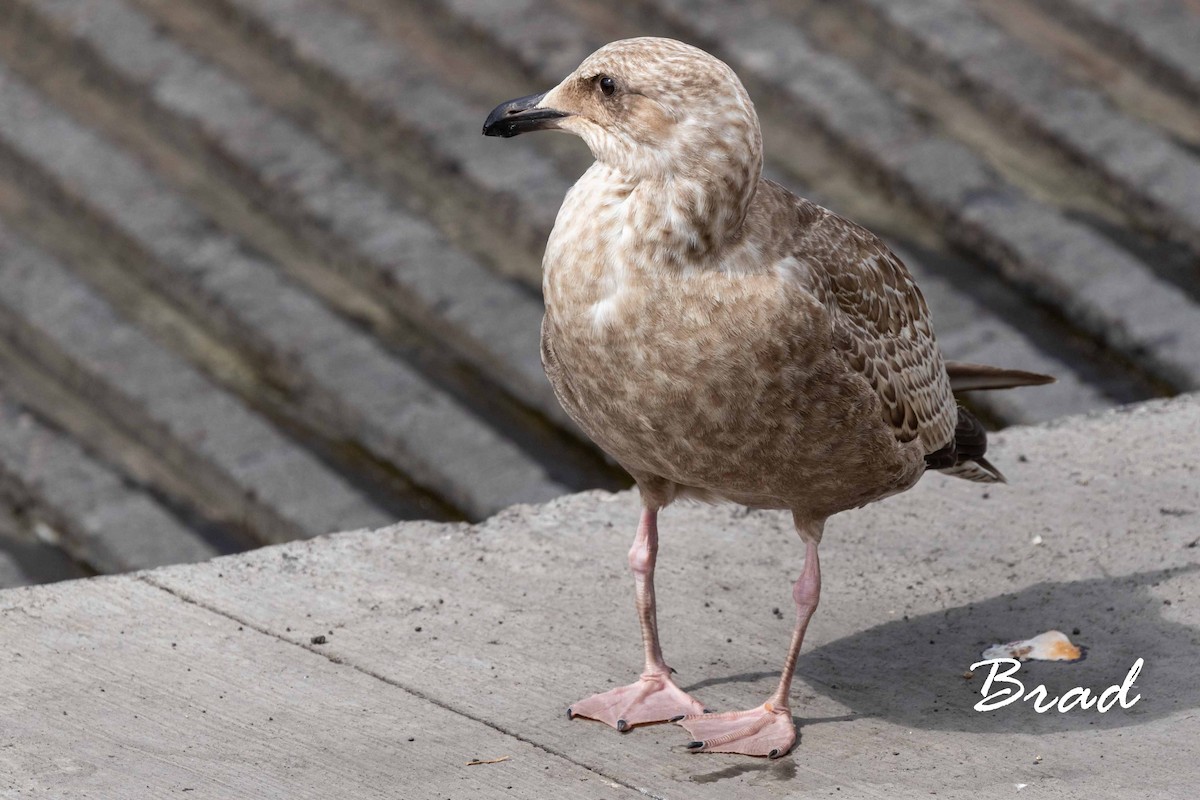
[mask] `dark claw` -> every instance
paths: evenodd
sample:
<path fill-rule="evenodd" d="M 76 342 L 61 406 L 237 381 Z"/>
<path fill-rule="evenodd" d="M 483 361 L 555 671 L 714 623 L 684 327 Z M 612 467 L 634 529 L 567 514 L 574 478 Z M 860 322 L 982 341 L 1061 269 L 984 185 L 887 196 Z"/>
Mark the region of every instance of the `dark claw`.
<path fill-rule="evenodd" d="M 684 719 L 687 716 L 681 714 L 670 719 L 669 722 L 674 723 L 678 722 Z"/>
<path fill-rule="evenodd" d="M 778 749 L 772 749 L 768 754 L 768 758 L 773 759 L 778 758 L 781 754 Z"/>
<path fill-rule="evenodd" d="M 687 749 L 692 750 L 697 750 L 703 748 L 704 743 L 700 741 L 692 741 L 686 745 Z"/>
<path fill-rule="evenodd" d="M 707 714 L 715 713 L 712 710 L 705 708 L 702 713 Z"/>
<path fill-rule="evenodd" d="M 616 725 L 618 732 L 625 732 L 629 727 L 628 723 L 623 719 L 619 719 Z"/>
<path fill-rule="evenodd" d="M 677 670 L 673 667 L 670 667 L 669 670 L 670 674 L 677 674 Z"/>
<path fill-rule="evenodd" d="M 572 720 L 574 717 L 573 713 L 573 709 L 569 707 L 567 710 L 567 715 L 569 720 Z"/>

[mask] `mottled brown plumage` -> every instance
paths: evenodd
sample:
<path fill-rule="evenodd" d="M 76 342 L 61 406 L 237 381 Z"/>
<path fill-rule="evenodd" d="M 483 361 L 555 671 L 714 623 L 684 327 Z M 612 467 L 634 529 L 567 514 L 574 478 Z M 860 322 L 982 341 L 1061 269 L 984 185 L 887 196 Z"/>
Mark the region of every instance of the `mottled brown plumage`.
<path fill-rule="evenodd" d="M 546 253 L 543 351 L 548 375 L 566 409 L 595 440 L 665 504 L 678 495 L 693 495 L 773 508 L 786 508 L 819 519 L 911 486 L 924 471 L 924 455 L 949 443 L 958 413 L 921 297 L 903 267 L 870 233 L 766 181 L 757 187 L 738 241 L 726 247 L 720 269 L 698 269 L 669 263 L 644 268 L 621 252 L 624 242 L 605 235 L 604 207 L 625 190 L 604 167 L 593 167 L 567 198 Z"/>
<path fill-rule="evenodd" d="M 672 40 L 643 38 L 617 42 L 600 49 L 549 93 L 501 105 L 490 115 L 484 132 L 505 136 L 553 126 L 585 139 L 597 161 L 567 195 L 548 243 L 543 264 L 546 311 L 541 340 L 546 371 L 564 407 L 590 437 L 635 476 L 647 509 L 631 554 L 648 663 L 640 682 L 584 700 L 572 710 L 623 728 L 678 709 L 698 749 L 776 756 L 790 749 L 795 737 L 786 710 L 792 669 L 819 592 L 817 550 L 826 517 L 911 487 L 930 466 L 976 480 L 1002 480 L 984 458 L 983 427 L 956 404 L 925 301 L 902 262 L 871 232 L 762 178 L 762 143 L 754 107 L 737 77 L 723 62 L 695 48 Z M 762 707 L 729 715 L 697 716 L 697 703 L 674 686 L 658 646 L 652 576 L 657 541 L 656 512 L 680 496 L 791 510 L 807 549 L 805 569 L 794 590 L 799 621 L 778 691 Z M 996 387 L 1015 373 L 957 364 L 962 379 Z"/>

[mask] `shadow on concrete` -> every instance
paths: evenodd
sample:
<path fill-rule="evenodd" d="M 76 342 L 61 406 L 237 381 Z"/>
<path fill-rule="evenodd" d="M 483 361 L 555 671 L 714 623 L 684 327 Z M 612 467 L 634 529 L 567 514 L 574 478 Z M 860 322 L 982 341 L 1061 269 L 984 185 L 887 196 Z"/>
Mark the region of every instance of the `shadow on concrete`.
<path fill-rule="evenodd" d="M 704 679 L 690 683 L 682 687 L 687 693 L 695 693 L 707 687 L 718 685 L 737 683 L 745 683 L 750 684 L 769 679 L 777 683 L 779 675 L 779 671 L 761 671 L 744 673 L 726 676 L 718 676 Z"/>
<path fill-rule="evenodd" d="M 778 781 L 789 781 L 796 777 L 797 768 L 794 760 L 790 757 L 772 761 L 757 759 L 743 759 L 738 763 L 719 769 L 692 775 L 688 779 L 696 783 L 712 783 L 722 780 L 747 775 Z"/>
<path fill-rule="evenodd" d="M 798 678 L 810 690 L 830 696 L 851 709 L 858 718 L 873 717 L 911 728 L 982 733 L 1047 733 L 1132 726 L 1200 705 L 1200 682 L 1195 679 L 1200 630 L 1164 619 L 1165 601 L 1150 590 L 1171 579 L 1200 570 L 1199 564 L 1131 575 L 1060 583 L 1040 583 L 1021 591 L 919 617 L 892 621 L 806 652 L 799 661 Z M 962 676 L 987 645 L 1030 637 L 1050 629 L 1060 629 L 1088 648 L 1086 659 L 1075 663 L 1027 662 L 1016 676 L 1027 691 L 1042 683 L 1053 697 L 1079 685 L 1098 691 L 1123 681 L 1137 657 L 1146 661 L 1131 695 L 1141 694 L 1141 700 L 1128 710 L 1117 706 L 1103 714 L 1088 710 L 1034 712 L 1031 702 L 1018 702 L 990 712 L 975 711 L 987 669 L 978 670 L 970 681 Z M 797 702 L 792 709 L 802 716 L 804 707 Z M 732 678 L 757 680 L 758 673 Z M 798 717 L 801 724 L 822 721 Z"/>

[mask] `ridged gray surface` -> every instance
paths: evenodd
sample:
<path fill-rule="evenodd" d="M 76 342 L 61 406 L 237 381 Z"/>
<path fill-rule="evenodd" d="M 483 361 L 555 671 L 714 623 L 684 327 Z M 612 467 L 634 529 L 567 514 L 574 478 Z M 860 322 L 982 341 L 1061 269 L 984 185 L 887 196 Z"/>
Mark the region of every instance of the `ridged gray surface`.
<path fill-rule="evenodd" d="M 968 399 L 996 424 L 1031 422 L 1200 387 L 1200 58 L 1189 44 L 1200 14 L 1187 0 L 1039 0 L 757 1 L 645 0 L 615 6 L 582 0 L 470 1 L 463 0 L 15 0 L 0 7 L 0 245 L 4 450 L 0 489 L 0 585 L 160 564 L 394 518 L 480 519 L 506 506 L 625 480 L 565 419 L 542 376 L 537 352 L 541 248 L 563 194 L 589 160 L 579 143 L 551 135 L 497 141 L 478 135 L 483 118 L 497 101 L 549 88 L 595 47 L 622 36 L 653 34 L 688 39 L 725 57 L 745 80 L 763 118 L 770 177 L 881 232 L 920 279 L 948 356 L 1054 373 L 1057 385 Z M 20 465 L 36 438 L 107 489 L 71 493 L 70 470 L 35 477 Z M 167 520 L 153 542 L 138 532 L 149 518 Z M 34 521 L 65 533 L 38 540 Z"/>

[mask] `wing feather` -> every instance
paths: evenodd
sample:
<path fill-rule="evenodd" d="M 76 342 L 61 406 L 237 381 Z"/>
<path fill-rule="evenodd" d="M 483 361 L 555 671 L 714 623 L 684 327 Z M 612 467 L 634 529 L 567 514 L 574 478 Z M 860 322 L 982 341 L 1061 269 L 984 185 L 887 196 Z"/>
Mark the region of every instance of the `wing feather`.
<path fill-rule="evenodd" d="M 928 454 L 941 448 L 953 440 L 958 410 L 935 337 L 927 304 L 904 264 L 872 233 L 852 222 L 820 208 L 825 214 L 814 214 L 815 205 L 802 200 L 801 218 L 807 218 L 794 249 L 794 257 L 809 266 L 817 296 L 830 312 L 835 346 L 841 350 L 850 366 L 867 380 L 880 400 L 884 417 L 901 443 L 919 439 Z"/>

